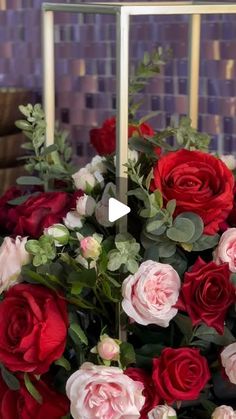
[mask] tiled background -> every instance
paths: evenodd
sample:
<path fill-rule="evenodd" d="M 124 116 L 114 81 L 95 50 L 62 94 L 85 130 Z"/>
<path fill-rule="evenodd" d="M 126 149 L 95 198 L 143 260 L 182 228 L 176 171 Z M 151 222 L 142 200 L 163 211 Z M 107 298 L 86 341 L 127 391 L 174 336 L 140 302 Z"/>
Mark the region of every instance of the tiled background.
<path fill-rule="evenodd" d="M 72 141 L 82 161 L 92 153 L 88 139 L 89 129 L 99 124 L 115 112 L 115 28 L 114 17 L 109 16 L 68 14 L 57 13 L 55 26 L 57 107 L 58 117 L 66 128 L 70 129 Z M 214 148 L 228 153 L 236 150 L 236 15 L 212 15 L 203 17 L 202 27 L 201 74 L 199 98 L 200 104 L 199 128 L 212 135 Z M 151 82 L 145 93 L 145 112 L 152 110 L 160 110 L 159 116 L 151 121 L 154 128 L 161 128 L 187 111 L 187 54 L 188 20 L 187 16 L 146 16 L 148 17 L 132 17 L 130 58 L 132 67 L 143 55 L 144 51 L 150 51 L 157 45 L 173 48 L 173 58 L 165 67 L 160 75 Z M 42 0 L 0 0 L 0 86 L 26 86 L 41 94 L 41 22 L 40 9 Z"/>

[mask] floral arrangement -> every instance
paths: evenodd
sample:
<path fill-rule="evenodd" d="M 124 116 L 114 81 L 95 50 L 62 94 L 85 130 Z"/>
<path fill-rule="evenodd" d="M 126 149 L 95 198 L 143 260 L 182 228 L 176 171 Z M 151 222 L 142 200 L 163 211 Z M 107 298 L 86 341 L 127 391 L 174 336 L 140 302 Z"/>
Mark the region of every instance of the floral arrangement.
<path fill-rule="evenodd" d="M 102 127 L 91 130 L 91 142 L 99 154 L 86 166 L 77 170 L 71 163 L 71 148 L 67 145 L 66 134 L 56 129 L 54 145 L 46 146 L 44 114 L 40 105 L 19 107 L 25 118 L 16 122 L 26 135 L 26 167 L 30 176 L 19 177 L 17 184 L 0 197 L 0 226 L 2 240 L 0 250 L 0 395 L 0 417 L 12 419 L 48 418 L 101 419 L 137 418 L 146 419 L 236 419 L 236 318 L 235 306 L 236 238 L 235 161 L 232 156 L 217 156 L 209 152 L 210 137 L 194 130 L 187 118 L 183 118 L 178 127 L 168 127 L 162 131 L 155 131 L 145 118 L 137 120 L 135 115 L 141 103 L 135 101 L 135 95 L 159 69 L 164 57 L 157 51 L 146 55 L 130 82 L 129 159 L 127 163 L 130 213 L 127 233 L 117 233 L 115 223 L 108 222 L 108 199 L 116 196 L 115 177 L 115 118 L 106 119 Z"/>

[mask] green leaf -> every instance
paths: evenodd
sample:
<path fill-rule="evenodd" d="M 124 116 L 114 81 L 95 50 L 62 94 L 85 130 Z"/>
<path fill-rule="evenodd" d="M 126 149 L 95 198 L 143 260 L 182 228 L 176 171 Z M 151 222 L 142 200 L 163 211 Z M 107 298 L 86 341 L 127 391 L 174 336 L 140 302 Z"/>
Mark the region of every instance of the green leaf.
<path fill-rule="evenodd" d="M 176 201 L 177 200 L 173 199 L 169 201 L 168 200 L 166 207 L 166 208 L 170 215 L 173 215 L 176 207 Z"/>
<path fill-rule="evenodd" d="M 16 391 L 20 389 L 20 385 L 19 381 L 12 373 L 7 370 L 3 364 L 0 364 L 1 372 L 2 377 L 4 381 L 10 390 Z"/>
<path fill-rule="evenodd" d="M 153 173 L 153 169 L 152 168 L 148 175 L 146 179 L 145 185 L 147 190 L 148 190 L 150 189 L 150 185 L 152 180 L 154 177 Z"/>
<path fill-rule="evenodd" d="M 119 269 L 122 263 L 121 257 L 120 256 L 120 252 L 114 250 L 109 253 L 109 259 L 107 267 L 109 271 L 115 271 Z"/>
<path fill-rule="evenodd" d="M 140 119 L 139 122 L 141 124 L 154 117 L 159 115 L 160 113 L 160 111 L 154 111 L 152 112 L 151 112 Z M 146 135 L 143 136 L 146 137 Z"/>
<path fill-rule="evenodd" d="M 159 246 L 155 244 L 146 249 L 144 256 L 144 260 L 148 260 L 159 261 Z"/>
<path fill-rule="evenodd" d="M 147 224 L 146 228 L 147 232 L 152 233 L 155 231 L 159 230 L 163 225 L 165 223 L 165 219 L 164 218 L 160 220 L 149 221 Z"/>
<path fill-rule="evenodd" d="M 8 201 L 7 203 L 11 205 L 18 205 L 22 204 L 28 200 L 29 198 L 33 196 L 37 196 L 39 193 L 40 192 L 36 192 L 31 194 L 26 194 L 16 198 Z"/>
<path fill-rule="evenodd" d="M 129 148 L 134 149 L 141 152 L 145 153 L 147 155 L 153 155 L 154 153 L 152 144 L 151 144 L 144 139 L 143 138 L 135 137 L 131 137 L 129 140 Z"/>
<path fill-rule="evenodd" d="M 79 339 L 83 344 L 88 345 L 88 341 L 87 337 L 82 329 L 78 323 L 71 323 L 70 326 L 69 331 L 72 330 L 73 332 Z"/>
<path fill-rule="evenodd" d="M 161 191 L 158 189 L 157 188 L 154 192 L 155 200 L 160 209 L 163 207 L 163 197 Z"/>
<path fill-rule="evenodd" d="M 30 253 L 34 255 L 38 255 L 38 253 L 40 250 L 40 245 L 38 241 L 39 240 L 35 240 L 31 239 L 33 240 L 28 240 L 25 245 L 25 249 Z"/>
<path fill-rule="evenodd" d="M 44 403 L 43 402 L 43 399 L 41 395 L 35 387 L 33 383 L 32 383 L 28 374 L 26 372 L 24 375 L 24 382 L 27 389 L 31 396 L 40 404 Z"/>
<path fill-rule="evenodd" d="M 139 266 L 136 260 L 134 259 L 128 259 L 127 264 L 126 262 L 126 266 L 129 272 L 133 274 L 136 272 L 137 272 Z"/>
<path fill-rule="evenodd" d="M 169 241 L 163 241 L 163 242 L 159 244 L 159 255 L 162 259 L 163 257 L 167 258 L 170 257 L 174 255 L 176 251 L 176 245 Z"/>
<path fill-rule="evenodd" d="M 173 226 L 167 229 L 166 234 L 168 238 L 176 242 L 188 242 L 193 237 L 195 233 L 195 229 L 194 225 L 188 218 L 178 217 L 174 220 L 174 222 Z"/>
<path fill-rule="evenodd" d="M 123 368 L 130 364 L 135 363 L 136 358 L 134 349 L 132 345 L 130 343 L 126 342 L 122 342 L 122 343 L 120 346 L 120 361 L 122 365 Z"/>
<path fill-rule="evenodd" d="M 203 234 L 193 245 L 193 251 L 197 251 L 197 252 L 213 248 L 218 244 L 220 238 L 219 234 L 213 235 L 215 236 L 205 235 Z"/>
<path fill-rule="evenodd" d="M 146 197 L 146 195 L 144 191 L 140 188 L 136 188 L 136 189 L 128 191 L 127 195 L 130 196 L 134 196 L 138 199 L 142 201 L 145 201 Z"/>
<path fill-rule="evenodd" d="M 230 344 L 235 342 L 235 338 L 226 326 L 224 329 L 224 331 L 223 335 L 220 335 L 215 329 L 204 324 L 199 327 L 195 333 L 195 337 L 196 337 L 205 341 L 217 344 L 218 345 L 226 346 Z"/>
<path fill-rule="evenodd" d="M 194 225 L 195 227 L 195 232 L 193 236 L 188 242 L 189 243 L 193 243 L 197 241 L 202 235 L 204 228 L 204 224 L 202 218 L 196 214 L 191 212 L 186 212 L 182 213 L 176 218 L 181 217 L 189 219 Z"/>
<path fill-rule="evenodd" d="M 97 276 L 96 270 L 93 268 L 91 269 L 83 269 L 82 271 L 78 272 L 75 271 L 71 272 L 71 273 L 68 278 L 68 282 L 71 282 L 76 283 L 84 287 L 91 288 L 95 287 Z"/>
<path fill-rule="evenodd" d="M 187 316 L 178 313 L 173 319 L 184 336 L 191 337 L 193 328 L 191 319 Z"/>
<path fill-rule="evenodd" d="M 71 370 L 71 366 L 69 362 L 66 358 L 62 356 L 62 357 L 54 362 L 56 366 L 57 365 L 63 367 L 66 371 L 70 371 Z"/>
<path fill-rule="evenodd" d="M 102 289 L 104 294 L 108 299 L 109 300 L 115 302 L 119 302 L 119 300 L 118 299 L 113 297 L 110 283 L 108 281 L 104 280 L 103 279 L 102 285 Z"/>
<path fill-rule="evenodd" d="M 40 178 L 33 176 L 19 176 L 21 177 L 17 178 L 17 184 L 22 185 L 43 185 L 44 183 Z"/>
<path fill-rule="evenodd" d="M 15 123 L 16 127 L 20 129 L 20 130 L 31 131 L 32 131 L 32 125 L 28 122 L 25 120 L 19 120 L 15 121 Z"/>
<path fill-rule="evenodd" d="M 210 415 L 212 415 L 213 411 L 217 408 L 217 405 L 211 401 L 209 400 L 207 400 L 201 399 L 200 402 L 203 407 L 208 413 Z"/>
<path fill-rule="evenodd" d="M 49 155 L 49 154 L 58 150 L 58 146 L 56 144 L 52 144 L 46 147 L 45 148 L 41 153 L 41 155 L 40 153 L 41 157 L 43 157 Z"/>

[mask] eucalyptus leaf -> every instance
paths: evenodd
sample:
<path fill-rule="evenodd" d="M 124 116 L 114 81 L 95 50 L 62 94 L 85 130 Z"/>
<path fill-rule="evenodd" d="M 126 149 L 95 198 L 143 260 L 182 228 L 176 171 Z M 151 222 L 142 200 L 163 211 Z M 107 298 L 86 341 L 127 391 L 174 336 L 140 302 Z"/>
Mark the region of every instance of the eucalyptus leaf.
<path fill-rule="evenodd" d="M 197 252 L 213 248 L 218 244 L 220 238 L 219 234 L 214 235 L 212 236 L 203 234 L 193 245 L 193 251 L 197 251 Z"/>
<path fill-rule="evenodd" d="M 224 328 L 224 332 L 221 336 L 215 329 L 204 324 L 199 327 L 195 333 L 195 337 L 196 337 L 205 341 L 217 344 L 218 345 L 226 346 L 234 342 L 235 342 L 235 338 L 227 327 Z"/>
<path fill-rule="evenodd" d="M 42 185 L 45 183 L 41 179 L 35 176 L 21 176 L 17 178 L 16 182 L 20 185 Z"/>
<path fill-rule="evenodd" d="M 187 218 L 181 217 L 177 217 L 174 221 L 173 226 L 167 229 L 166 234 L 168 238 L 176 242 L 187 242 L 192 239 L 195 233 L 195 227 L 192 221 Z"/>

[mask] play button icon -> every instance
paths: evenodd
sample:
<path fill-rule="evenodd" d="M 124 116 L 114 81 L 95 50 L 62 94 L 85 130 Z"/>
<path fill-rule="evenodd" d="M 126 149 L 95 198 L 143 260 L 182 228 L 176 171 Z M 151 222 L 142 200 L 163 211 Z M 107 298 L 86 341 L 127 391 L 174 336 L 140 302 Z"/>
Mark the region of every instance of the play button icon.
<path fill-rule="evenodd" d="M 109 200 L 108 213 L 109 222 L 113 222 L 116 221 L 126 215 L 131 211 L 129 207 L 121 202 L 114 198 L 110 198 Z"/>

